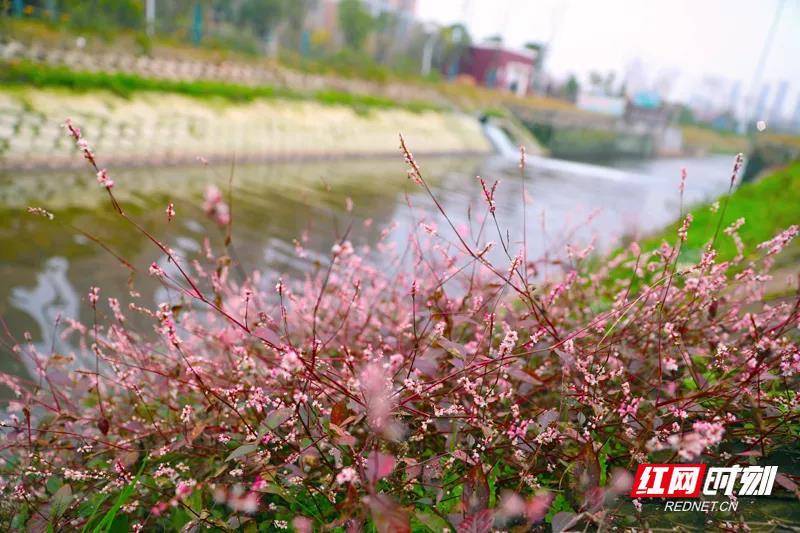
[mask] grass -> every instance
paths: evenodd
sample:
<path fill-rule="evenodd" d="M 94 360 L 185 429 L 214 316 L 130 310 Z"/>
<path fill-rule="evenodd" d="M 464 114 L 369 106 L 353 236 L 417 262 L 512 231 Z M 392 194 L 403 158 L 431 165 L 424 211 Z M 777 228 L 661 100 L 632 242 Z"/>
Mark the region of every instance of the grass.
<path fill-rule="evenodd" d="M 66 67 L 45 65 L 26 61 L 0 62 L 0 86 L 26 86 L 67 88 L 76 91 L 107 90 L 126 98 L 137 92 L 170 92 L 198 98 L 211 97 L 221 97 L 235 102 L 250 101 L 257 99 L 281 99 L 310 100 L 329 105 L 339 105 L 351 107 L 359 111 L 367 111 L 371 109 L 403 109 L 415 112 L 442 109 L 437 104 L 420 101 L 400 102 L 380 96 L 351 93 L 329 89 L 306 93 L 285 88 L 264 85 L 250 86 L 206 80 L 185 81 L 143 77 L 135 74 L 80 71 L 76 71 Z"/>
<path fill-rule="evenodd" d="M 691 150 L 716 153 L 732 154 L 749 151 L 749 146 L 748 139 L 744 136 L 729 132 L 720 132 L 709 128 L 696 126 L 684 126 L 682 129 L 683 133 L 684 145 Z"/>
<path fill-rule="evenodd" d="M 787 227 L 800 221 L 800 162 L 796 162 L 756 182 L 743 185 L 728 197 L 728 204 L 722 224 L 723 229 L 740 218 L 744 218 L 746 222 L 738 232 L 747 250 L 753 250 L 757 244 L 768 240 Z M 710 205 L 706 204 L 692 208 L 693 221 L 683 248 L 682 259 L 697 259 L 705 246 L 713 237 L 719 217 L 719 212 L 713 212 Z M 655 249 L 664 239 L 671 243 L 675 240 L 680 220 L 658 234 L 645 240 L 642 247 L 646 249 Z M 721 260 L 731 260 L 736 254 L 736 247 L 732 239 L 720 231 L 716 246 Z M 720 206 L 725 202 L 726 196 L 719 198 Z"/>

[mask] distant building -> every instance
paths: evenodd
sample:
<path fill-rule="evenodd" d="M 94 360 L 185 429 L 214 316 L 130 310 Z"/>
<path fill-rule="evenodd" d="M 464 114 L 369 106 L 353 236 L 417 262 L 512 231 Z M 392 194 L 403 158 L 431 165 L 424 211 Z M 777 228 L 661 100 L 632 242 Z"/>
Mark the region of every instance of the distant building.
<path fill-rule="evenodd" d="M 507 90 L 520 96 L 527 94 L 531 87 L 536 67 L 537 53 L 533 50 L 514 50 L 503 47 L 501 43 L 488 43 L 480 45 L 473 45 L 462 60 L 460 66 L 460 73 L 470 76 L 479 84 L 487 87 Z"/>
<path fill-rule="evenodd" d="M 740 80 L 736 80 L 732 84 L 727 104 L 728 110 L 735 114 L 739 108 L 740 101 L 742 92 L 742 83 Z"/>
<path fill-rule="evenodd" d="M 577 97 L 576 106 L 582 110 L 606 115 L 619 118 L 625 114 L 626 108 L 626 98 L 611 96 L 586 91 L 582 91 Z"/>
<path fill-rule="evenodd" d="M 800 129 L 800 93 L 799 91 L 796 105 L 793 114 L 792 119 L 792 123 L 794 127 Z"/>
<path fill-rule="evenodd" d="M 316 3 L 306 18 L 307 25 L 314 29 L 324 31 L 331 35 L 335 34 L 338 28 L 338 2 L 335 0 L 322 0 Z"/>
<path fill-rule="evenodd" d="M 365 4 L 375 17 L 383 13 L 388 13 L 395 14 L 402 17 L 412 19 L 416 17 L 417 0 L 365 0 Z"/>
<path fill-rule="evenodd" d="M 754 114 L 752 118 L 756 120 L 764 120 L 766 119 L 765 115 L 767 103 L 768 98 L 770 89 L 769 85 L 764 84 L 761 88 L 756 101 L 754 109 Z"/>
<path fill-rule="evenodd" d="M 675 155 L 681 153 L 683 142 L 682 130 L 677 125 L 677 118 L 680 111 L 679 106 L 665 102 L 656 91 L 639 91 L 631 96 L 626 105 L 624 119 L 626 128 L 630 131 L 648 134 L 653 142 L 653 148 L 656 154 L 665 155 Z"/>
<path fill-rule="evenodd" d="M 785 80 L 781 80 L 778 86 L 776 94 L 773 100 L 769 116 L 769 121 L 776 123 L 782 122 L 783 116 L 783 109 L 788 90 L 788 82 Z"/>
<path fill-rule="evenodd" d="M 396 41 L 402 43 L 404 38 L 412 29 L 416 20 L 417 0 L 361 0 L 364 6 L 374 18 L 383 15 L 391 15 L 393 23 L 389 29 L 384 29 L 385 34 Z M 341 46 L 343 42 L 338 19 L 338 13 L 340 0 L 318 0 L 306 18 L 306 26 L 308 30 L 318 33 L 317 37 L 325 37 L 328 41 L 326 45 L 333 47 Z"/>
<path fill-rule="evenodd" d="M 664 102 L 658 94 L 650 91 L 641 91 L 630 98 L 625 109 L 625 121 L 630 127 L 655 131 L 663 130 L 676 122 L 679 111 L 678 106 Z"/>

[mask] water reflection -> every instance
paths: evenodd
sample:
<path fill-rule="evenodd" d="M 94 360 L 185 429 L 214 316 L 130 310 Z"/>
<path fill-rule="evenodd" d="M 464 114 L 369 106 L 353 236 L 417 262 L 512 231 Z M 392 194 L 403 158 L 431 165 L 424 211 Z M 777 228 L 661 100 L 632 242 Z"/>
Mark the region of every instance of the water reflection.
<path fill-rule="evenodd" d="M 402 245 L 421 218 L 437 224 L 446 233 L 433 205 L 407 177 L 401 158 L 394 160 L 368 160 L 205 168 L 132 169 L 114 173 L 118 194 L 130 215 L 184 257 L 192 257 L 200 251 L 206 238 L 219 248 L 225 235 L 201 211 L 203 188 L 214 182 L 227 196 L 230 173 L 235 173 L 231 189 L 234 224 L 233 238 L 238 259 L 246 270 L 258 267 L 291 273 L 300 273 L 327 256 L 332 242 L 350 229 L 349 238 L 355 243 L 374 243 L 387 225 L 396 224 L 395 241 Z M 66 172 L 0 177 L 0 312 L 12 332 L 31 331 L 35 341 L 47 352 L 54 339 L 54 325 L 58 315 L 92 321 L 85 295 L 91 285 L 103 287 L 102 297 L 117 297 L 126 307 L 132 287 L 151 301 L 164 297 L 157 282 L 145 274 L 150 263 L 161 258 L 154 248 L 115 214 L 89 172 Z M 457 224 L 467 224 L 486 209 L 476 175 L 502 180 L 497 193 L 497 215 L 514 244 L 522 240 L 522 222 L 525 218 L 530 256 L 563 252 L 565 237 L 578 245 L 594 240 L 600 249 L 611 246 L 620 235 L 646 232 L 667 224 L 678 216 L 678 181 L 681 167 L 688 167 L 687 204 L 711 198 L 727 189 L 731 162 L 730 157 L 622 163 L 611 168 L 530 157 L 525 179 L 528 201 L 523 205 L 522 184 L 515 158 L 492 157 L 483 159 L 439 158 L 420 161 L 433 190 Z M 132 277 L 113 256 L 77 233 L 74 227 L 86 231 L 132 263 L 140 272 Z M 28 205 L 44 206 L 55 213 L 57 219 L 49 221 L 23 213 Z M 22 371 L 9 352 L 3 352 L 0 370 Z M 174 202 L 178 217 L 168 224 L 164 211 L 168 201 Z M 302 241 L 307 253 L 298 257 L 294 240 Z M 57 345 L 58 350 L 71 351 L 71 347 Z M 347 211 L 348 198 L 352 199 L 352 212 Z"/>
<path fill-rule="evenodd" d="M 47 354 L 54 352 L 72 352 L 73 348 L 59 338 L 56 326 L 64 317 L 77 317 L 79 309 L 79 297 L 68 278 L 67 273 L 69 263 L 64 257 L 51 257 L 45 261 L 42 271 L 36 275 L 36 284 L 33 288 L 21 287 L 11 287 L 10 304 L 31 319 L 38 327 L 39 336 L 34 343 L 38 353 Z M 22 361 L 31 376 L 36 368 L 31 359 L 26 358 Z"/>

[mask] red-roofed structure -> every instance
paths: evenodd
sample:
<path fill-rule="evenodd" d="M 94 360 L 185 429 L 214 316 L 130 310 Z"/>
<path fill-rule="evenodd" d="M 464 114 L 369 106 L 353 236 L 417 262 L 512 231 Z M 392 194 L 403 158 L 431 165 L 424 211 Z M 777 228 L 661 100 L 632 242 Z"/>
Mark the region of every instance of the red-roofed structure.
<path fill-rule="evenodd" d="M 461 60 L 460 73 L 470 76 L 479 84 L 487 87 L 504 89 L 519 95 L 525 95 L 530 90 L 535 70 L 537 54 L 534 50 L 514 50 L 504 47 L 498 43 L 489 43 L 480 45 L 473 45 Z"/>

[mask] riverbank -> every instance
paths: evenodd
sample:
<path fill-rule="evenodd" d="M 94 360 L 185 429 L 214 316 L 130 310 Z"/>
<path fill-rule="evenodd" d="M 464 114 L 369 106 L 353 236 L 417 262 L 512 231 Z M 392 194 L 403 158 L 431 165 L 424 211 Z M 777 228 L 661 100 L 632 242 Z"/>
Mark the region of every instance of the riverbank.
<path fill-rule="evenodd" d="M 715 245 L 718 261 L 729 261 L 735 258 L 739 252 L 736 245 L 739 238 L 742 251 L 746 258 L 758 253 L 757 245 L 768 241 L 792 225 L 800 224 L 800 162 L 795 162 L 752 183 L 746 183 L 729 195 L 724 195 L 714 202 L 691 206 L 692 222 L 685 242 L 681 247 L 679 263 L 692 263 L 699 260 L 708 243 L 712 241 L 719 225 L 719 232 Z M 770 286 L 771 291 L 778 295 L 794 289 L 800 261 L 800 245 L 795 239 L 776 260 L 774 282 Z M 648 251 L 656 250 L 663 242 L 675 243 L 682 220 L 678 220 L 657 233 L 642 241 L 642 249 Z M 734 232 L 738 237 L 724 230 L 742 219 L 744 223 Z M 792 283 L 786 283 L 787 275 L 793 278 Z"/>
<path fill-rule="evenodd" d="M 199 157 L 214 160 L 260 161 L 386 155 L 392 146 L 397 146 L 397 133 L 402 132 L 424 154 L 484 154 L 492 150 L 476 119 L 464 113 L 382 106 L 360 107 L 339 102 L 325 103 L 309 100 L 258 96 L 242 101 L 211 94 L 202 97 L 156 90 L 136 91 L 126 96 L 106 90 L 82 90 L 5 85 L 0 91 L 0 167 L 5 168 L 55 168 L 73 166 L 80 162 L 60 127 L 66 117 L 71 117 L 82 129 L 106 162 L 129 166 L 170 164 L 191 161 Z"/>

